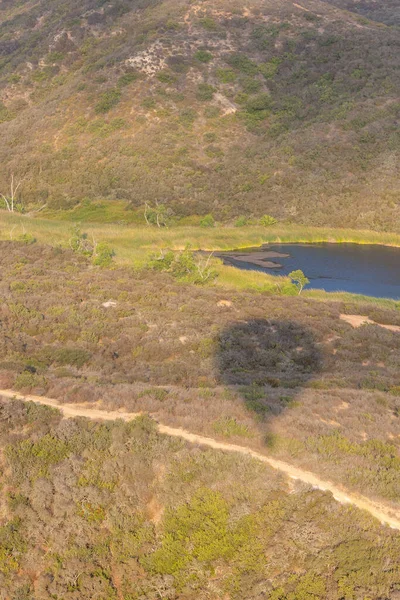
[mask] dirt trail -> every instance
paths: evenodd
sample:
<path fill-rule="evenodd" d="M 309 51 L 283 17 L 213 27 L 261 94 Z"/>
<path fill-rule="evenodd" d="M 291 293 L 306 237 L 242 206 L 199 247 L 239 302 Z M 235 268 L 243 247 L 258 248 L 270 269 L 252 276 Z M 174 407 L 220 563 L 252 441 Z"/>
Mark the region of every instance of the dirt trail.
<path fill-rule="evenodd" d="M 328 481 L 321 480 L 313 473 L 293 466 L 285 462 L 266 456 L 247 447 L 222 442 L 178 428 L 174 428 L 163 424 L 158 424 L 158 431 L 163 434 L 181 438 L 189 442 L 224 451 L 234 452 L 254 458 L 285 474 L 289 477 L 307 484 L 317 489 L 330 492 L 337 501 L 343 504 L 348 503 L 368 512 L 382 523 L 396 530 L 400 530 L 400 512 L 392 510 L 387 506 L 373 501 L 363 496 L 347 492 Z M 59 409 L 65 418 L 84 417 L 95 420 L 113 420 L 120 419 L 127 421 L 135 419 L 144 413 L 132 413 L 120 411 L 109 411 L 88 407 L 91 405 L 60 404 L 57 400 L 39 396 L 27 395 L 23 396 L 11 390 L 0 390 L 0 397 L 25 401 L 29 401 Z"/>

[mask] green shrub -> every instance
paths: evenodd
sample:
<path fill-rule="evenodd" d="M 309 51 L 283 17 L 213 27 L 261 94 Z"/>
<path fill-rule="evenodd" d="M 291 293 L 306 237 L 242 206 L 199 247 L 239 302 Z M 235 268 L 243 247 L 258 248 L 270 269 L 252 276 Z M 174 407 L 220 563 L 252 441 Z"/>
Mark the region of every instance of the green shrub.
<path fill-rule="evenodd" d="M 34 441 L 26 439 L 14 445 L 7 446 L 5 453 L 12 467 L 14 473 L 18 480 L 25 480 L 23 479 L 33 480 L 39 477 L 47 477 L 49 474 L 50 467 L 60 462 L 68 456 L 70 449 L 66 442 L 50 434 L 46 434 L 39 439 Z"/>
<path fill-rule="evenodd" d="M 197 91 L 196 96 L 198 100 L 203 101 L 208 101 L 212 99 L 216 90 L 212 85 L 205 83 L 200 83 L 197 88 Z"/>
<path fill-rule="evenodd" d="M 103 507 L 98 505 L 94 505 L 89 502 L 82 503 L 77 512 L 79 516 L 83 518 L 90 523 L 100 523 L 104 520 L 105 516 L 105 511 Z"/>
<path fill-rule="evenodd" d="M 217 78 L 222 82 L 220 83 L 231 83 L 235 81 L 236 79 L 236 74 L 234 70 L 230 69 L 219 68 L 221 69 L 217 69 L 216 74 Z"/>
<path fill-rule="evenodd" d="M 138 73 L 134 71 L 129 71 L 131 72 L 126 73 L 119 78 L 117 84 L 120 87 L 128 86 L 139 78 L 139 74 Z"/>
<path fill-rule="evenodd" d="M 248 427 L 245 425 L 237 422 L 235 418 L 231 417 L 227 417 L 220 419 L 213 424 L 213 428 L 215 432 L 220 434 L 226 437 L 238 436 L 243 437 L 250 437 L 250 433 Z"/>
<path fill-rule="evenodd" d="M 17 376 L 14 383 L 14 388 L 17 390 L 21 390 L 25 389 L 30 390 L 34 388 L 44 387 L 46 386 L 46 382 L 45 378 L 41 376 L 36 373 L 32 373 L 28 371 L 24 371 Z"/>
<path fill-rule="evenodd" d="M 254 94 L 260 91 L 260 89 L 262 86 L 261 82 L 257 79 L 253 79 L 253 78 L 248 77 L 243 79 L 242 79 L 240 83 L 241 83 L 243 91 L 247 94 Z"/>
<path fill-rule="evenodd" d="M 99 101 L 95 106 L 95 111 L 97 114 L 109 112 L 113 108 L 119 103 L 121 96 L 121 91 L 118 89 L 110 89 L 102 94 Z"/>
<path fill-rule="evenodd" d="M 46 58 L 46 62 L 50 63 L 54 62 L 58 62 L 63 60 L 64 58 L 64 54 L 60 52 L 54 51 L 47 54 Z"/>
<path fill-rule="evenodd" d="M 212 269 L 209 264 L 210 257 L 205 257 L 198 254 L 195 255 L 191 250 L 188 244 L 184 250 L 176 253 L 169 251 L 165 253 L 163 252 L 158 256 L 154 256 L 150 259 L 149 266 L 153 270 L 169 272 L 178 280 L 196 284 L 204 284 L 213 280 L 218 276 L 217 272 Z"/>
<path fill-rule="evenodd" d="M 209 63 L 212 59 L 213 57 L 211 53 L 205 50 L 198 50 L 194 55 L 196 60 L 203 63 Z"/>
<path fill-rule="evenodd" d="M 249 224 L 249 218 L 245 216 L 240 216 L 235 222 L 235 227 L 241 227 L 245 226 Z"/>
<path fill-rule="evenodd" d="M 153 97 L 149 96 L 149 97 L 144 98 L 141 104 L 141 106 L 148 109 L 152 109 L 156 107 L 156 101 Z"/>
<path fill-rule="evenodd" d="M 196 119 L 197 115 L 197 112 L 193 109 L 189 107 L 182 109 L 179 114 L 179 121 L 185 126 L 189 126 L 193 124 Z"/>
<path fill-rule="evenodd" d="M 260 225 L 267 227 L 274 225 L 277 223 L 277 220 L 273 217 L 269 215 L 266 214 L 261 217 L 259 221 Z"/>
<path fill-rule="evenodd" d="M 1 123 L 12 120 L 14 117 L 13 113 L 6 107 L 4 103 L 0 101 L 0 123 Z"/>
<path fill-rule="evenodd" d="M 112 263 L 115 253 L 113 249 L 106 243 L 103 242 L 96 245 L 92 261 L 94 265 L 102 267 L 108 267 Z"/>
<path fill-rule="evenodd" d="M 63 366 L 68 365 L 74 366 L 80 368 L 90 360 L 91 356 L 90 352 L 78 347 L 68 347 L 56 348 L 52 346 L 47 346 L 40 352 L 39 357 L 40 361 L 41 361 L 48 365 L 55 364 Z"/>
<path fill-rule="evenodd" d="M 77 224 L 73 226 L 70 239 L 69 240 L 69 244 L 72 250 L 77 253 L 87 256 L 92 256 L 93 252 L 94 245 L 88 238 L 87 233 L 82 233 L 79 225 Z"/>
<path fill-rule="evenodd" d="M 207 228 L 208 227 L 213 227 L 215 226 L 215 222 L 214 218 L 212 214 L 206 214 L 200 221 L 200 226 L 203 227 Z"/>
<path fill-rule="evenodd" d="M 30 245 L 35 243 L 36 241 L 36 239 L 32 234 L 28 233 L 24 233 L 18 237 L 18 241 L 19 241 L 27 245 Z"/>
<path fill-rule="evenodd" d="M 207 16 L 205 17 L 200 19 L 200 24 L 206 29 L 210 31 L 216 31 L 219 27 L 218 23 L 212 18 Z"/>
<path fill-rule="evenodd" d="M 241 72 L 251 75 L 258 73 L 259 69 L 258 65 L 244 54 L 234 54 L 228 58 L 228 62 L 232 67 Z"/>
<path fill-rule="evenodd" d="M 157 79 L 162 83 L 171 84 L 177 80 L 175 78 L 170 72 L 166 71 L 162 71 L 157 74 Z"/>
<path fill-rule="evenodd" d="M 258 121 L 265 119 L 268 115 L 271 107 L 271 96 L 267 93 L 263 93 L 249 98 L 245 104 L 245 110 L 248 116 Z"/>
<path fill-rule="evenodd" d="M 266 394 L 264 388 L 255 384 L 249 386 L 245 386 L 240 389 L 240 393 L 241 393 L 245 400 L 245 405 L 248 410 L 256 413 L 259 417 L 264 418 L 270 410 L 268 406 L 264 402 Z"/>
<path fill-rule="evenodd" d="M 217 138 L 217 134 L 214 132 L 206 132 L 203 137 L 206 142 L 211 143 L 215 142 Z"/>
<path fill-rule="evenodd" d="M 282 58 L 278 57 L 274 57 L 269 61 L 260 65 L 259 67 L 260 71 L 266 79 L 269 79 L 273 77 L 277 74 L 279 67 L 282 61 Z"/>

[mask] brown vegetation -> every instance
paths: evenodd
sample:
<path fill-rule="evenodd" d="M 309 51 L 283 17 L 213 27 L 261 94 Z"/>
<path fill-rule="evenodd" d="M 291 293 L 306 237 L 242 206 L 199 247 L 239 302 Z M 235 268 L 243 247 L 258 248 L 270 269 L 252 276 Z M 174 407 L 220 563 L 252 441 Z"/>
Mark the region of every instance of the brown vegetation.
<path fill-rule="evenodd" d="M 47 395 L 65 402 L 101 402 L 103 408 L 121 408 L 131 412 L 148 412 L 163 423 L 257 447 L 268 448 L 268 452 L 368 495 L 398 501 L 400 493 L 399 425 L 400 335 L 371 324 L 355 329 L 340 319 L 340 313 L 363 314 L 380 323 L 400 324 L 399 312 L 370 305 L 319 302 L 304 298 L 278 297 L 248 292 L 227 294 L 216 288 L 180 284 L 166 274 L 94 267 L 87 259 L 72 253 L 41 246 L 2 242 L 0 289 L 4 300 L 0 310 L 2 326 L 0 376 L 0 387 Z"/>

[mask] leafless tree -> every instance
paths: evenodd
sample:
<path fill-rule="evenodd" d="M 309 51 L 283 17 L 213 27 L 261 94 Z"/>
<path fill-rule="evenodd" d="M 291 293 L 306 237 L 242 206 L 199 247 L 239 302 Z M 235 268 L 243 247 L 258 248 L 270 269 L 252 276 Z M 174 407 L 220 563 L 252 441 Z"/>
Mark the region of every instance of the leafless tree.
<path fill-rule="evenodd" d="M 6 207 L 9 212 L 15 212 L 17 192 L 23 182 L 23 178 L 17 182 L 16 182 L 14 177 L 14 173 L 12 173 L 11 176 L 10 190 L 10 194 L 7 196 L 1 193 L 0 194 L 1 197 L 5 203 Z"/>
<path fill-rule="evenodd" d="M 210 267 L 210 261 L 213 256 L 214 252 L 211 252 L 207 258 L 204 256 L 198 256 L 195 264 L 199 275 L 202 282 L 206 282 L 208 280 L 213 276 L 213 272 Z"/>
<path fill-rule="evenodd" d="M 149 203 L 145 202 L 144 217 L 147 225 L 148 225 L 149 227 L 150 223 L 148 219 L 148 212 L 150 209 Z"/>

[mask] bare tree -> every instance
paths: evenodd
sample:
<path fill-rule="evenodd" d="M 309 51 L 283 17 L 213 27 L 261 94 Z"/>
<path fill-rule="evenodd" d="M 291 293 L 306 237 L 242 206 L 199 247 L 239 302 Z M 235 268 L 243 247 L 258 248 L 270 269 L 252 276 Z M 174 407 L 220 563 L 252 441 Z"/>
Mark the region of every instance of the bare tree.
<path fill-rule="evenodd" d="M 198 256 L 195 262 L 196 268 L 200 278 L 201 282 L 205 282 L 214 277 L 215 272 L 211 270 L 210 265 L 211 258 L 213 257 L 214 252 L 211 252 L 207 258 L 203 256 Z"/>
<path fill-rule="evenodd" d="M 147 225 L 148 225 L 149 227 L 150 223 L 148 219 L 148 212 L 151 210 L 149 205 L 146 201 L 145 204 L 144 217 Z"/>
<path fill-rule="evenodd" d="M 144 215 L 145 220 L 147 225 L 156 225 L 159 229 L 163 226 L 167 227 L 167 219 L 169 215 L 169 212 L 165 204 L 160 203 L 157 200 L 154 207 L 150 206 L 148 202 L 145 202 Z"/>
<path fill-rule="evenodd" d="M 10 194 L 7 196 L 1 193 L 0 194 L 1 197 L 5 203 L 6 207 L 9 212 L 14 212 L 16 205 L 16 198 L 18 190 L 23 182 L 23 178 L 17 182 L 16 182 L 14 178 L 14 173 L 11 174 Z"/>

